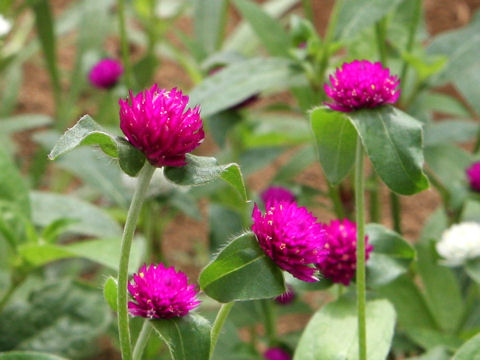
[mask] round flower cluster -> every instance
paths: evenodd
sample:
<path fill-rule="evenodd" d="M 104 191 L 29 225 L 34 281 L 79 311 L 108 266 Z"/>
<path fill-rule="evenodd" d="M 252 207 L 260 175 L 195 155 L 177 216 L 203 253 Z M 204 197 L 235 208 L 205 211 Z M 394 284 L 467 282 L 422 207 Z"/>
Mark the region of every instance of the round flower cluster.
<path fill-rule="evenodd" d="M 474 258 L 480 257 L 480 224 L 473 222 L 464 222 L 452 226 L 442 233 L 441 240 L 436 245 L 436 249 L 439 255 L 444 259 L 443 264 L 451 266 L 458 266 L 463 264 L 467 261 Z"/>
<path fill-rule="evenodd" d="M 270 360 L 291 360 L 292 358 L 290 354 L 285 350 L 283 348 L 277 347 L 273 347 L 268 349 L 267 349 L 263 355 L 265 359 Z"/>
<path fill-rule="evenodd" d="M 205 137 L 198 107 L 184 111 L 190 99 L 179 90 L 175 89 L 170 90 L 160 89 L 156 85 L 134 96 L 130 91 L 130 100 L 119 100 L 120 110 L 120 127 L 130 143 L 144 153 L 146 157 L 152 165 L 157 167 L 168 166 L 173 166 L 177 167 L 186 165 L 186 154 L 192 151 L 203 142 Z"/>
<path fill-rule="evenodd" d="M 330 251 L 325 260 L 317 265 L 322 274 L 333 282 L 342 284 L 348 286 L 355 275 L 356 267 L 357 230 L 354 222 L 345 219 L 331 221 L 329 225 L 325 224 L 322 226 L 327 235 L 327 247 Z M 368 260 L 371 251 L 373 250 L 373 246 L 368 243 L 368 239 L 366 236 L 365 241 L 365 259 Z"/>
<path fill-rule="evenodd" d="M 350 63 L 344 63 L 341 68 L 336 70 L 334 74 L 329 77 L 331 85 L 325 84 L 324 89 L 327 95 L 334 100 L 332 103 L 326 103 L 331 109 L 343 112 L 348 112 L 368 108 L 374 108 L 381 105 L 395 103 L 398 99 L 400 95 L 399 85 L 400 81 L 396 76 L 391 76 L 389 68 L 383 68 L 381 62 L 372 63 L 366 60 L 356 60 Z"/>
<path fill-rule="evenodd" d="M 471 189 L 476 191 L 480 191 L 480 162 L 474 162 L 470 167 L 466 169 L 466 173 Z"/>
<path fill-rule="evenodd" d="M 94 65 L 91 69 L 88 75 L 89 80 L 92 85 L 101 89 L 109 89 L 113 87 L 118 81 L 119 77 L 122 75 L 124 70 L 122 64 L 118 61 L 114 59 L 107 58 L 101 60 Z"/>
<path fill-rule="evenodd" d="M 264 216 L 255 204 L 252 216 L 253 220 L 252 230 L 255 234 L 262 249 L 280 268 L 290 273 L 298 279 L 309 282 L 317 281 L 315 265 L 324 261 L 329 252 L 326 246 L 326 234 L 321 225 L 317 223 L 317 219 L 303 207 L 298 207 L 297 203 L 281 202 L 275 202 L 266 206 L 266 212 Z"/>
<path fill-rule="evenodd" d="M 287 291 L 282 294 L 274 298 L 275 302 L 281 305 L 287 305 L 293 302 L 295 298 L 296 294 L 295 296 L 294 288 L 290 285 L 287 284 Z"/>
<path fill-rule="evenodd" d="M 187 276 L 181 272 L 176 272 L 173 267 L 166 267 L 162 264 L 155 265 L 151 264 L 148 268 L 145 264 L 138 273 L 133 275 L 132 282 L 129 283 L 128 290 L 133 299 L 128 305 L 130 315 L 148 318 L 154 318 L 167 319 L 175 317 L 182 317 L 188 314 L 190 310 L 196 308 L 200 302 L 196 299 L 197 293 L 194 285 L 189 285 Z"/>
<path fill-rule="evenodd" d="M 295 202 L 295 195 L 288 189 L 284 187 L 278 186 L 272 186 L 261 192 L 260 196 L 265 205 L 276 201 L 277 202 L 283 201 L 288 202 Z"/>

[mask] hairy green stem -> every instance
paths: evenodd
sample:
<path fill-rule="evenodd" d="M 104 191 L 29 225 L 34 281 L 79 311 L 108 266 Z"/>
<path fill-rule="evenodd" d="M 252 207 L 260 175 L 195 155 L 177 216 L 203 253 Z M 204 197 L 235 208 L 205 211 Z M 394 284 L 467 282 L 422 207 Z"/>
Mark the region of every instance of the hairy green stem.
<path fill-rule="evenodd" d="M 121 45 L 122 55 L 122 59 L 124 70 L 124 76 L 126 85 L 128 89 L 133 89 L 133 82 L 131 70 L 131 66 L 129 56 L 129 47 L 127 35 L 126 30 L 125 2 L 125 0 L 117 0 L 117 11 L 119 27 Z"/>
<path fill-rule="evenodd" d="M 272 301 L 271 299 L 264 299 L 260 300 L 264 316 L 264 320 L 265 332 L 271 346 L 275 342 L 276 336 L 276 327 L 275 314 Z"/>
<path fill-rule="evenodd" d="M 233 302 L 222 304 L 222 305 L 218 312 L 215 320 L 211 330 L 211 337 L 210 354 L 210 358 L 212 357 L 215 349 L 216 344 L 222 328 L 232 308 L 235 303 Z"/>
<path fill-rule="evenodd" d="M 24 281 L 25 277 L 20 277 L 22 278 L 16 279 L 17 280 L 12 279 L 6 291 L 0 299 L 0 314 L 1 314 L 11 297 L 20 284 Z"/>
<path fill-rule="evenodd" d="M 376 27 L 375 25 L 376 40 L 378 48 L 379 55 L 380 61 L 385 68 L 387 65 L 387 60 L 386 37 L 386 32 L 387 26 L 386 19 L 384 16 L 384 18 L 377 22 Z"/>
<path fill-rule="evenodd" d="M 136 341 L 136 343 L 133 352 L 133 360 L 141 360 L 143 352 L 147 344 L 153 329 L 151 325 L 150 324 L 149 320 L 144 320 L 144 322 L 141 330 Z"/>
<path fill-rule="evenodd" d="M 128 266 L 132 241 L 138 219 L 149 183 L 156 168 L 155 168 L 147 160 L 138 177 L 138 182 L 129 208 L 122 238 L 121 249 L 121 254 L 118 275 L 117 303 L 118 313 L 118 326 L 120 345 L 123 360 L 132 360 L 131 339 L 129 324 L 127 301 Z"/>
<path fill-rule="evenodd" d="M 366 306 L 366 290 L 365 267 L 365 215 L 364 211 L 365 207 L 364 200 L 364 153 L 361 141 L 357 140 L 355 167 L 355 207 L 357 230 L 357 246 L 356 257 L 357 267 L 356 272 L 357 294 L 357 306 L 358 328 L 359 360 L 367 360 L 366 356 L 367 352 L 366 345 L 366 316 L 365 312 Z"/>
<path fill-rule="evenodd" d="M 381 219 L 380 208 L 379 186 L 379 182 L 377 174 L 373 171 L 370 177 L 369 182 L 371 183 L 369 208 L 370 210 L 370 222 L 379 223 Z"/>
<path fill-rule="evenodd" d="M 391 214 L 393 223 L 393 227 L 396 232 L 402 235 L 401 218 L 400 214 L 401 210 L 401 205 L 399 196 L 393 192 L 390 192 L 390 200 Z"/>
<path fill-rule="evenodd" d="M 329 195 L 333 203 L 335 213 L 337 217 L 337 218 L 342 219 L 346 218 L 346 213 L 342 202 L 341 199 L 339 191 L 339 187 L 338 185 L 334 185 L 328 184 L 329 189 Z"/>

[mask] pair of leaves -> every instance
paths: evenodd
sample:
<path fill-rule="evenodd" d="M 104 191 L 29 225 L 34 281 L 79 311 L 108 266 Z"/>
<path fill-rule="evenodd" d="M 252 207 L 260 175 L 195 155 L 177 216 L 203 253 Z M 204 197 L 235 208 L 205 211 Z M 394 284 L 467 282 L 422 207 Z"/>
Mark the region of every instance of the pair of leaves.
<path fill-rule="evenodd" d="M 335 184 L 339 182 L 347 175 L 354 163 L 357 134 L 377 173 L 391 190 L 400 194 L 410 195 L 428 188 L 428 181 L 423 173 L 422 128 L 419 122 L 396 108 L 389 106 L 383 106 L 375 109 L 355 111 L 350 113 L 335 112 L 322 107 L 313 110 L 310 115 L 312 127 L 316 142 L 320 162 L 327 178 L 331 184 Z"/>
<path fill-rule="evenodd" d="M 317 312 L 309 322 L 301 337 L 294 356 L 294 360 L 314 360 L 318 359 L 327 360 L 346 359 L 353 360 L 358 359 L 357 312 L 355 300 L 343 297 L 338 300 L 330 303 Z M 378 300 L 368 301 L 366 307 L 367 339 L 367 359 L 372 360 L 384 360 L 388 355 L 393 336 L 396 317 L 395 310 L 388 300 Z"/>

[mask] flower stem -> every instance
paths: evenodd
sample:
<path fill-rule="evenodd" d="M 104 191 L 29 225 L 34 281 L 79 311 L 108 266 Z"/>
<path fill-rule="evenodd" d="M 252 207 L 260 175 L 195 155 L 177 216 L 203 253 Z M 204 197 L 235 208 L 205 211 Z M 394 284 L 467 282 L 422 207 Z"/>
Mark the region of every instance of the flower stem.
<path fill-rule="evenodd" d="M 147 344 L 150 337 L 152 331 L 152 327 L 149 322 L 149 320 L 144 320 L 144 322 L 141 330 L 138 336 L 133 352 L 133 360 L 141 360 L 143 352 Z"/>
<path fill-rule="evenodd" d="M 218 338 L 221 330 L 235 302 L 229 302 L 222 305 L 217 314 L 216 318 L 212 327 L 211 334 L 210 357 L 210 359 L 213 355 Z"/>
<path fill-rule="evenodd" d="M 22 277 L 16 280 L 12 279 L 9 286 L 7 290 L 0 299 L 0 314 L 1 314 L 4 308 L 20 284 L 24 281 L 25 277 Z"/>
<path fill-rule="evenodd" d="M 358 337 L 359 349 L 359 360 L 366 360 L 367 349 L 366 348 L 366 317 L 365 313 L 366 303 L 366 291 L 365 268 L 365 233 L 364 229 L 365 225 L 364 202 L 364 154 L 361 140 L 357 139 L 355 167 L 355 208 L 357 228 L 357 246 L 356 257 L 357 267 L 356 272 L 357 294 Z"/>
<path fill-rule="evenodd" d="M 152 176 L 156 168 L 146 161 L 145 165 L 140 172 L 137 185 L 129 208 L 122 238 L 121 253 L 118 275 L 117 305 L 118 309 L 118 326 L 121 352 L 123 360 L 132 360 L 131 339 L 129 325 L 127 302 L 128 267 L 132 240 L 145 195 Z"/>
<path fill-rule="evenodd" d="M 275 315 L 272 302 L 270 299 L 263 299 L 264 300 L 261 300 L 262 311 L 263 309 L 265 324 L 264 322 L 265 328 L 265 332 L 269 341 L 270 345 L 275 342 L 276 334 L 276 330 Z"/>
<path fill-rule="evenodd" d="M 402 234 L 400 213 L 401 209 L 400 199 L 397 194 L 393 193 L 395 192 L 390 192 L 390 203 L 394 230 L 398 233 Z"/>
<path fill-rule="evenodd" d="M 335 214 L 339 219 L 343 219 L 346 217 L 346 213 L 340 197 L 339 189 L 338 185 L 334 185 L 328 184 L 329 190 L 329 195 L 333 203 Z"/>
<path fill-rule="evenodd" d="M 376 37 L 379 54 L 380 61 L 385 68 L 387 65 L 387 59 L 386 38 L 386 19 L 384 16 L 384 18 L 377 22 L 376 26 L 375 27 Z"/>
<path fill-rule="evenodd" d="M 133 87 L 131 69 L 129 55 L 129 46 L 126 32 L 125 5 L 125 0 L 117 0 L 117 11 L 119 27 L 121 45 L 122 53 L 122 60 L 124 68 L 124 75 L 125 81 L 127 88 L 132 89 Z"/>

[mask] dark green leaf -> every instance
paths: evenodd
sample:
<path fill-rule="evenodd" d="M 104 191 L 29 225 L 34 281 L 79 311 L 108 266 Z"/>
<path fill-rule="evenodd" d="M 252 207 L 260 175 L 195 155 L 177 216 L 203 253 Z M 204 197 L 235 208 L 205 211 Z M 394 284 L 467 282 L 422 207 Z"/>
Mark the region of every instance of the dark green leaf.
<path fill-rule="evenodd" d="M 368 155 L 377 173 L 391 190 L 400 194 L 408 195 L 413 194 L 428 188 L 428 181 L 423 172 L 422 127 L 420 123 L 405 113 L 391 106 L 383 106 L 376 109 L 356 111 L 348 114 L 353 124 L 356 128 Z"/>
<path fill-rule="evenodd" d="M 480 283 L 480 263 L 479 259 L 475 259 L 470 261 L 465 264 L 465 270 L 466 272 L 475 282 Z"/>
<path fill-rule="evenodd" d="M 480 65 L 477 63 L 455 76 L 453 80 L 455 85 L 460 92 L 464 97 L 468 103 L 477 114 L 478 116 L 480 113 L 480 103 L 478 100 L 480 97 L 480 89 L 477 85 L 480 81 Z"/>
<path fill-rule="evenodd" d="M 451 359 L 450 355 L 448 351 L 445 347 L 441 346 L 437 347 L 435 347 L 418 357 L 409 358 L 406 360 L 449 360 Z"/>
<path fill-rule="evenodd" d="M 286 56 L 289 44 L 289 36 L 278 21 L 262 10 L 262 8 L 253 2 L 248 0 L 234 0 L 233 3 L 243 16 L 249 23 L 265 47 L 272 56 Z"/>
<path fill-rule="evenodd" d="M 41 353 L 37 352 L 23 351 L 11 351 L 13 352 L 0 353 L 0 360 L 67 360 L 67 359 L 51 354 Z"/>
<path fill-rule="evenodd" d="M 199 0 L 195 0 L 194 15 L 194 33 L 198 42 L 206 53 L 207 54 L 213 53 L 220 45 L 224 31 L 225 21 L 227 6 L 227 0 L 213 0 L 207 1 Z"/>
<path fill-rule="evenodd" d="M 355 150 L 357 138 L 355 129 L 351 124 L 348 118 L 342 112 L 332 111 L 322 107 L 313 110 L 310 114 L 310 119 L 312 128 L 319 157 L 320 163 L 329 182 L 333 184 L 339 183 L 349 172 L 355 160 Z"/>
<path fill-rule="evenodd" d="M 344 1 L 342 6 L 338 15 L 338 21 L 336 27 L 336 38 L 347 38 L 355 36 L 364 29 L 373 25 L 396 7 L 401 0 L 391 0 L 387 2 L 383 0 L 357 0 L 353 1 Z"/>
<path fill-rule="evenodd" d="M 344 359 L 353 360 L 358 359 L 357 309 L 355 301 L 346 298 L 342 298 L 325 306 L 313 316 L 303 333 L 294 356 L 294 360 L 331 360 Z M 367 302 L 366 312 L 367 334 L 367 359 L 372 360 L 384 360 L 388 355 L 394 331 L 396 315 L 393 307 L 388 300 L 382 299 Z"/>
<path fill-rule="evenodd" d="M 370 258 L 367 262 L 367 284 L 371 286 L 381 286 L 397 278 L 408 270 L 410 263 L 415 259 L 415 251 L 411 245 L 407 242 L 398 234 L 378 224 L 369 224 L 366 228 L 366 232 L 369 242 L 374 248 Z"/>
<path fill-rule="evenodd" d="M 216 253 L 221 248 L 235 235 L 242 231 L 242 218 L 240 214 L 222 205 L 214 203 L 211 203 L 209 207 L 209 224 L 210 232 L 209 236 L 210 244 L 210 253 Z"/>
<path fill-rule="evenodd" d="M 121 239 L 119 238 L 108 238 L 105 239 L 82 241 L 65 245 L 45 244 L 26 244 L 19 247 L 18 250 L 19 255 L 31 266 L 35 267 L 42 266 L 51 262 L 62 259 L 75 258 L 84 258 L 115 270 L 118 269 Z M 145 242 L 139 239 L 135 241 L 132 247 L 132 253 L 130 257 L 129 268 L 130 273 L 137 271 L 145 252 Z"/>
<path fill-rule="evenodd" d="M 74 219 L 64 218 L 60 218 L 55 220 L 45 227 L 40 235 L 40 239 L 48 243 L 56 242 L 57 238 L 63 233 L 65 233 L 70 226 L 78 222 L 78 220 Z"/>
<path fill-rule="evenodd" d="M 132 145 L 126 140 L 122 138 L 117 138 L 118 154 L 119 160 L 119 164 L 121 168 L 124 172 L 130 176 L 136 176 L 143 166 L 145 162 L 145 155 L 139 150 Z"/>
<path fill-rule="evenodd" d="M 117 312 L 117 288 L 118 290 L 117 280 L 115 279 L 111 276 L 109 276 L 105 282 L 103 288 L 103 293 L 104 297 L 107 302 L 107 303 L 114 312 Z"/>
<path fill-rule="evenodd" d="M 220 302 L 226 302 L 267 298 L 271 298 L 285 292 L 285 287 L 282 273 L 280 270 L 263 251 L 259 246 L 254 234 L 250 233 L 246 233 L 238 237 L 229 243 L 203 270 L 199 278 L 199 284 L 203 291 L 209 296 Z"/>
<path fill-rule="evenodd" d="M 272 182 L 282 182 L 287 181 L 293 179 L 297 175 L 304 169 L 311 164 L 316 160 L 316 155 L 314 149 L 310 146 L 306 146 L 297 151 L 277 172 Z"/>
<path fill-rule="evenodd" d="M 454 335 L 446 333 L 442 331 L 425 328 L 410 328 L 405 330 L 411 340 L 412 340 L 418 345 L 426 349 L 432 349 L 439 346 L 443 346 L 452 351 L 454 351 L 460 346 L 462 342 L 459 338 Z"/>
<path fill-rule="evenodd" d="M 298 85 L 306 81 L 305 77 L 301 74 L 293 72 L 291 61 L 281 58 L 254 58 L 248 60 L 234 63 L 211 76 L 210 76 L 192 90 L 189 103 L 191 106 L 200 105 L 202 117 L 207 117 L 220 111 L 228 109 L 257 94 L 264 90 L 271 89 L 278 91 L 282 90 L 294 85 Z"/>
<path fill-rule="evenodd" d="M 75 223 L 70 224 L 69 231 L 80 234 L 93 236 L 104 237 L 120 236 L 122 231 L 119 225 L 106 213 L 100 208 L 77 198 L 70 196 L 46 192 L 39 192 L 35 191 L 30 194 L 32 205 L 32 212 L 33 222 L 37 225 L 46 227 L 61 219 L 77 220 Z"/>
<path fill-rule="evenodd" d="M 49 159 L 53 160 L 62 155 L 82 145 L 99 145 L 104 153 L 112 157 L 118 157 L 117 145 L 114 137 L 106 132 L 105 130 L 88 115 L 84 115 L 73 127 L 69 129 L 59 138 L 49 155 Z"/>
<path fill-rule="evenodd" d="M 465 306 L 457 279 L 451 269 L 438 264 L 438 260 L 432 246 L 429 243 L 417 244 L 418 261 L 417 263 L 418 273 L 420 274 L 425 292 L 427 303 L 435 319 L 442 329 L 449 332 L 454 332 L 462 321 L 465 310 Z"/>
<path fill-rule="evenodd" d="M 452 360 L 480 360 L 480 334 L 479 334 L 469 340 L 464 344 L 458 350 L 453 356 Z"/>
<path fill-rule="evenodd" d="M 285 147 L 262 147 L 256 148 L 248 149 L 241 153 L 240 156 L 239 162 L 243 173 L 246 175 L 250 174 L 270 164 L 279 156 L 285 151 Z"/>
<path fill-rule="evenodd" d="M 243 177 L 238 164 L 232 163 L 224 165 L 219 165 L 216 159 L 212 157 L 204 157 L 186 154 L 187 165 L 182 167 L 165 167 L 165 176 L 174 183 L 181 185 L 200 185 L 205 184 L 220 178 L 227 182 L 237 190 L 241 196 L 243 200 L 247 201 L 247 195 Z"/>
<path fill-rule="evenodd" d="M 457 120 L 452 120 L 448 121 L 444 121 L 425 125 L 424 132 L 425 135 L 424 140 L 425 147 L 445 144 L 449 142 L 452 143 L 457 142 L 461 143 L 466 142 L 474 138 L 477 134 L 479 127 L 478 122 Z"/>
<path fill-rule="evenodd" d="M 110 313 L 97 288 L 59 280 L 47 285 L 36 282 L 37 289 L 29 294 L 28 299 L 11 302 L 5 309 L 0 316 L 0 351 L 18 350 L 25 351 L 35 351 L 60 354 L 58 355 L 76 359 L 92 357 L 97 339 L 107 328 L 111 320 Z"/>
<path fill-rule="evenodd" d="M 208 360 L 210 355 L 210 323 L 204 318 L 197 314 L 191 314 L 181 318 L 152 320 L 151 323 L 155 331 L 158 335 L 166 344 L 173 360 Z"/>

